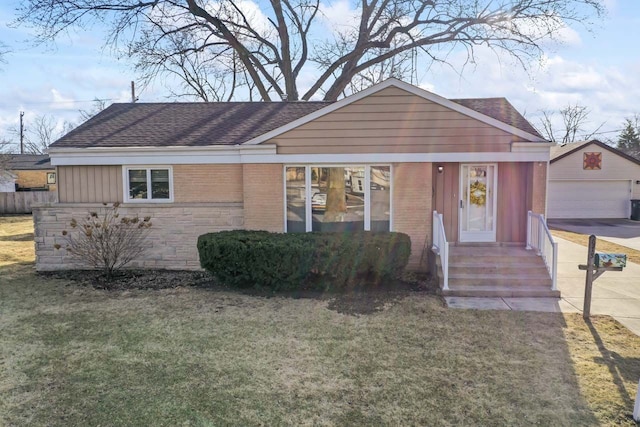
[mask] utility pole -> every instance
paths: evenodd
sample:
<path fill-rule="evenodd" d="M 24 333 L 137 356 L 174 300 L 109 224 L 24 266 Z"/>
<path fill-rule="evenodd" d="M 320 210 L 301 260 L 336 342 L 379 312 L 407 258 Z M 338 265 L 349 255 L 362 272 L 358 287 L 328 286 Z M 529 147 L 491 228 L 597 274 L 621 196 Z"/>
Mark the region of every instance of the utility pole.
<path fill-rule="evenodd" d="M 20 114 L 20 154 L 24 154 L 24 125 L 23 120 L 24 112 L 21 111 Z"/>
<path fill-rule="evenodd" d="M 134 81 L 131 81 L 131 102 L 134 103 L 138 100 L 137 99 L 135 93 L 135 85 Z"/>

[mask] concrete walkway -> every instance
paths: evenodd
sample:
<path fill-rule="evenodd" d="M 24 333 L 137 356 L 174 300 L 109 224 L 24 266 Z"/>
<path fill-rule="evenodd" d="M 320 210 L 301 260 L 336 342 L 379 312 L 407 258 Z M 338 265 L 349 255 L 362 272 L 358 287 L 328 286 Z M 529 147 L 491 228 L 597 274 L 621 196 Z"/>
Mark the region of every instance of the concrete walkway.
<path fill-rule="evenodd" d="M 558 243 L 559 250 L 558 263 L 558 288 L 561 292 L 561 298 L 480 298 L 446 297 L 448 306 L 452 308 L 508 310 L 552 312 L 582 312 L 584 299 L 585 279 L 585 271 L 578 270 L 578 264 L 586 264 L 587 248 L 560 238 L 555 238 Z M 627 262 L 627 267 L 621 272 L 606 272 L 594 282 L 593 287 L 591 313 L 609 315 L 613 317 L 636 334 L 640 336 L 640 265 Z"/>

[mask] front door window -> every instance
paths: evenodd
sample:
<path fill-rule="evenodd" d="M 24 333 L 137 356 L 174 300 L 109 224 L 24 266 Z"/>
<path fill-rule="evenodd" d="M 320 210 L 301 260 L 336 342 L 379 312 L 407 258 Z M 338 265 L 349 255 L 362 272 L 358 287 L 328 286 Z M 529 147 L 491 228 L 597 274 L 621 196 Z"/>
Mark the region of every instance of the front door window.
<path fill-rule="evenodd" d="M 497 164 L 462 164 L 461 168 L 460 237 L 460 242 L 496 242 L 496 204 L 495 191 L 497 175 Z"/>

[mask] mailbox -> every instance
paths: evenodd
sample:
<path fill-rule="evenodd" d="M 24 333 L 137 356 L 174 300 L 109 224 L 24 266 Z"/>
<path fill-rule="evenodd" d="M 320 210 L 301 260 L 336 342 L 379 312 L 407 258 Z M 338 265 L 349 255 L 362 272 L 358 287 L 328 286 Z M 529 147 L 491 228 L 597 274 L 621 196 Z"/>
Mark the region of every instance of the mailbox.
<path fill-rule="evenodd" d="M 596 253 L 594 261 L 595 267 L 600 268 L 608 268 L 617 267 L 622 268 L 626 267 L 627 258 L 626 254 L 612 253 Z"/>

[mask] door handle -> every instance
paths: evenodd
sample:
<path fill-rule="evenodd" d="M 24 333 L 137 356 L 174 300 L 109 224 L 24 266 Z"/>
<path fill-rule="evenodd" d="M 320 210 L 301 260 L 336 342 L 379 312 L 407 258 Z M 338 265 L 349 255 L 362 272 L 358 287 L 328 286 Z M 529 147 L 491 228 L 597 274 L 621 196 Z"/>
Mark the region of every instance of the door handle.
<path fill-rule="evenodd" d="M 459 201 L 460 209 L 464 208 L 463 207 L 463 200 L 461 200 Z"/>

